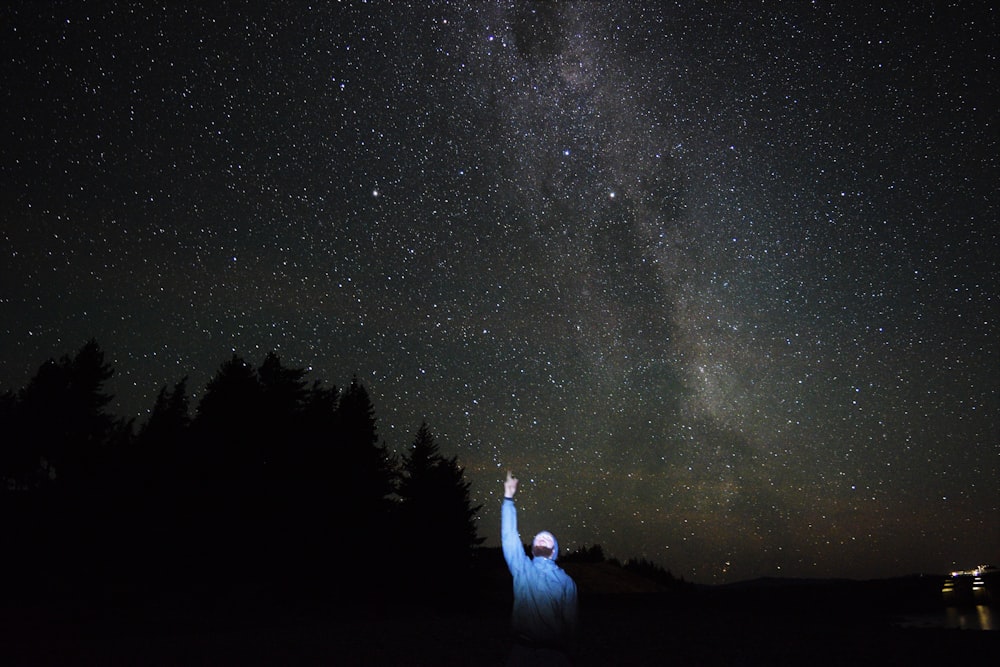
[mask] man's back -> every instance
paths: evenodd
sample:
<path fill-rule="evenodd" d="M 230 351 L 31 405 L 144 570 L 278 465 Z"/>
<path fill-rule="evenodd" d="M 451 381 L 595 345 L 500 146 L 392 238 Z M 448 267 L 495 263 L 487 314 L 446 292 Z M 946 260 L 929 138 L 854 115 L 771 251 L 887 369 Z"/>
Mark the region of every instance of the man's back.
<path fill-rule="evenodd" d="M 517 512 L 512 498 L 504 498 L 501 517 L 501 535 L 504 556 L 513 578 L 514 598 L 512 617 L 512 628 L 517 640 L 538 647 L 571 650 L 575 640 L 577 617 L 577 591 L 575 583 L 555 562 L 558 552 L 558 546 L 552 537 L 553 552 L 551 557 L 537 556 L 531 559 L 526 555 L 517 528 Z"/>

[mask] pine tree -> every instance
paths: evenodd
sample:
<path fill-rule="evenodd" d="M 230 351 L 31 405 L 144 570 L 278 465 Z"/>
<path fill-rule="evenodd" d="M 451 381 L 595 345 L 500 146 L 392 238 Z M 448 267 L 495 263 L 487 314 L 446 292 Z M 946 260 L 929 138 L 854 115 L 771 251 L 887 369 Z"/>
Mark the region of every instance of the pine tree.
<path fill-rule="evenodd" d="M 306 381 L 304 380 L 306 369 L 284 367 L 276 353 L 270 351 L 257 371 L 262 393 L 262 402 L 268 413 L 269 419 L 286 427 L 299 417 L 307 397 Z"/>
<path fill-rule="evenodd" d="M 155 446 L 176 444 L 181 440 L 190 424 L 189 401 L 186 390 L 188 377 L 184 377 L 169 391 L 166 385 L 162 386 L 149 417 L 139 430 L 138 438 L 143 444 Z"/>
<path fill-rule="evenodd" d="M 82 482 L 100 459 L 114 424 L 114 418 L 104 410 L 114 397 L 104 392 L 104 386 L 115 372 L 105 361 L 104 354 L 97 342 L 91 339 L 72 357 L 65 355 L 58 361 L 48 360 L 19 394 L 17 408 L 21 445 L 32 450 L 40 464 L 49 471 L 48 477 L 74 484 Z"/>
<path fill-rule="evenodd" d="M 343 478 L 353 503 L 359 512 L 381 514 L 386 510 L 388 497 L 394 490 L 394 468 L 392 459 L 384 445 L 379 444 L 374 407 L 364 386 L 354 377 L 340 399 L 337 411 L 338 458 L 343 468 L 336 473 L 339 478 Z"/>
<path fill-rule="evenodd" d="M 255 423 L 260 405 L 260 387 L 256 372 L 251 364 L 234 354 L 231 359 L 223 364 L 207 385 L 205 392 L 197 407 L 193 424 L 198 430 L 211 432 L 215 436 L 225 435 L 230 439 L 247 436 L 255 431 Z"/>
<path fill-rule="evenodd" d="M 222 365 L 206 387 L 205 393 L 199 403 L 192 424 L 198 463 L 202 475 L 212 484 L 222 483 L 250 486 L 258 484 L 262 472 L 263 460 L 261 429 L 261 389 L 257 374 L 252 365 L 234 354 L 231 359 Z"/>
<path fill-rule="evenodd" d="M 457 462 L 457 457 L 447 458 L 440 453 L 432 433 L 426 423 L 421 424 L 410 448 L 403 458 L 398 494 L 400 498 L 403 531 L 408 543 L 403 546 L 403 551 L 410 554 L 411 583 L 422 583 L 441 589 L 441 579 L 453 579 L 467 573 L 474 547 L 484 540 L 477 535 L 477 514 L 481 507 L 471 505 L 470 484 L 464 478 L 464 470 Z"/>
<path fill-rule="evenodd" d="M 305 379 L 306 369 L 284 367 L 275 352 L 270 352 L 257 371 L 261 390 L 261 411 L 258 417 L 267 484 L 273 491 L 272 495 L 286 495 L 290 487 L 298 482 L 295 478 L 301 469 L 303 442 L 307 427 L 304 418 L 309 395 Z"/>

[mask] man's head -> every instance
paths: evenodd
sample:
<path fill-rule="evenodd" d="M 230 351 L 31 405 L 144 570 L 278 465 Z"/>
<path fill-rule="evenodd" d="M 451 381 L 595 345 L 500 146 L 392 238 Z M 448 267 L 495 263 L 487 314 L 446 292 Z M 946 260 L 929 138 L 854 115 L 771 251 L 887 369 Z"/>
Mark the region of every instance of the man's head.
<path fill-rule="evenodd" d="M 532 543 L 532 556 L 539 557 L 548 558 L 552 560 L 556 559 L 558 555 L 558 544 L 554 536 L 549 531 L 542 531 L 535 536 Z"/>

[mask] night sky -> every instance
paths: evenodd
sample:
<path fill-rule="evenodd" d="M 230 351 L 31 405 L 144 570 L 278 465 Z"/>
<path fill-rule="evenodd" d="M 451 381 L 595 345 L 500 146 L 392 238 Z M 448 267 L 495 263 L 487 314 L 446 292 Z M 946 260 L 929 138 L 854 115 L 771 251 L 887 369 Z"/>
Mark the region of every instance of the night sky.
<path fill-rule="evenodd" d="M 549 528 L 567 549 L 598 543 L 608 556 L 647 558 L 690 580 L 709 583 L 763 576 L 870 577 L 947 570 L 1000 560 L 1000 302 L 998 208 L 998 13 L 990 2 L 894 4 L 890 11 L 851 2 L 504 2 L 193 3 L 13 2 L 0 11 L 0 390 L 22 388 L 46 359 L 74 352 L 95 337 L 115 368 L 113 413 L 144 420 L 161 386 L 188 376 L 193 405 L 218 367 L 235 353 L 257 365 L 274 349 L 286 366 L 310 368 L 309 378 L 344 387 L 355 373 L 371 392 L 385 443 L 402 452 L 426 419 L 444 454 L 458 456 L 482 509 L 480 534 L 497 544 L 502 479 L 508 466 L 520 480 L 522 536 Z"/>

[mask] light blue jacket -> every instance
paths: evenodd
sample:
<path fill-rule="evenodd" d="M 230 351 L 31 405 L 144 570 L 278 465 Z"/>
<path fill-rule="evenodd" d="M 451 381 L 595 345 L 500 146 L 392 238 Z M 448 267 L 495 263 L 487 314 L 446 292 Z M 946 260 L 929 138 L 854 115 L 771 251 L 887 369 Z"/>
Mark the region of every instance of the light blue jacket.
<path fill-rule="evenodd" d="M 514 598 L 512 617 L 512 628 L 515 636 L 535 645 L 572 650 L 574 646 L 577 622 L 577 589 L 573 579 L 555 563 L 558 553 L 557 542 L 552 558 L 537 557 L 529 558 L 526 554 L 517 529 L 517 511 L 513 499 L 504 499 L 502 504 L 501 523 L 502 548 L 505 559 L 513 578 Z"/>

